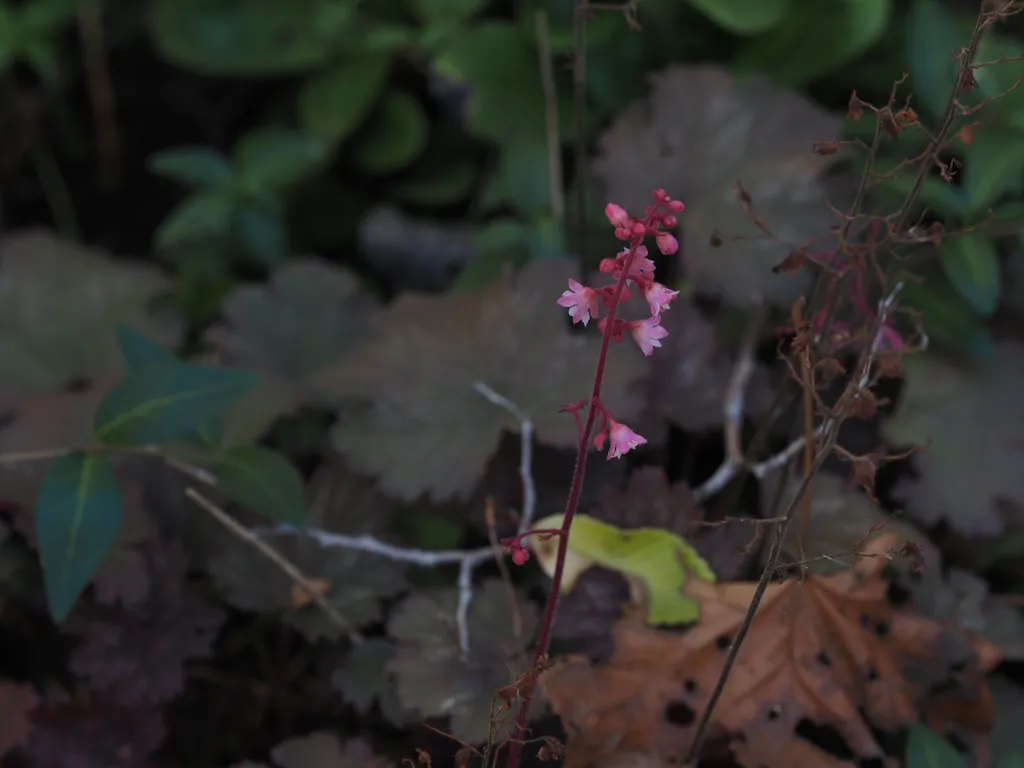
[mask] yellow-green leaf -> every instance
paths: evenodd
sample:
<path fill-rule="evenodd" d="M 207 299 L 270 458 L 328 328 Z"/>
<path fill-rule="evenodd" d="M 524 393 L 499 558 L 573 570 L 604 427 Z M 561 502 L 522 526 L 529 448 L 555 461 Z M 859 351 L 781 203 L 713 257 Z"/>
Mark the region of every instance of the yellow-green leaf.
<path fill-rule="evenodd" d="M 561 587 L 563 592 L 570 592 L 580 575 L 590 567 L 599 566 L 621 573 L 642 589 L 647 608 L 647 621 L 652 624 L 677 624 L 695 621 L 699 616 L 699 604 L 683 594 L 683 587 L 691 576 L 712 583 L 717 579 L 710 567 L 690 544 L 677 535 L 657 528 L 622 529 L 585 515 L 576 515 L 573 520 Z M 530 545 L 541 567 L 549 576 L 553 575 L 558 544 L 557 537 L 530 537 Z M 553 515 L 537 522 L 533 530 L 559 529 L 564 515 Z"/>

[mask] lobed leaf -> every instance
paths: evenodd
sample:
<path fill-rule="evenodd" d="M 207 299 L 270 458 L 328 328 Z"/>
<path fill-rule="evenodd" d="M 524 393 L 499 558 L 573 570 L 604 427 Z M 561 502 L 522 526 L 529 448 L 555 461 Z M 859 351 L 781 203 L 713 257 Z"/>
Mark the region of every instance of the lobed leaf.
<path fill-rule="evenodd" d="M 841 156 L 820 156 L 811 151 L 813 142 L 841 139 L 841 122 L 796 93 L 776 87 L 761 76 L 738 80 L 726 71 L 710 66 L 675 66 L 653 76 L 650 98 L 625 110 L 599 140 L 600 151 L 593 168 L 604 189 L 604 198 L 635 212 L 650 204 L 651 189 L 663 188 L 688 206 L 680 217 L 682 232 L 678 259 L 685 274 L 698 291 L 721 295 L 734 305 L 751 306 L 764 300 L 786 308 L 809 284 L 806 270 L 779 276 L 771 271 L 787 254 L 787 247 L 765 236 L 746 212 L 735 191 L 739 181 L 750 197 L 754 210 L 781 243 L 804 243 L 829 231 L 835 220 L 827 204 L 827 190 L 822 176 Z M 716 248 L 711 242 L 717 232 L 724 242 Z"/>
<path fill-rule="evenodd" d="M 356 470 L 379 476 L 383 490 L 408 501 L 426 492 L 432 499 L 466 498 L 478 483 L 503 431 L 519 432 L 518 419 L 480 394 L 473 386 L 479 381 L 513 402 L 534 422 L 540 442 L 565 447 L 576 445 L 577 437 L 574 420 L 558 410 L 579 397 L 591 375 L 601 341 L 597 333 L 573 334 L 555 302 L 569 276 L 576 274 L 572 260 L 531 262 L 515 279 L 508 275 L 476 292 L 442 296 L 404 295 L 387 308 L 380 325 L 380 335 L 341 366 L 317 378 L 322 389 L 349 398 L 332 438 L 334 443 Z M 602 400 L 618 418 L 627 421 L 639 411 L 639 400 L 628 388 L 644 374 L 645 362 L 637 349 L 618 344 L 610 352 Z"/>

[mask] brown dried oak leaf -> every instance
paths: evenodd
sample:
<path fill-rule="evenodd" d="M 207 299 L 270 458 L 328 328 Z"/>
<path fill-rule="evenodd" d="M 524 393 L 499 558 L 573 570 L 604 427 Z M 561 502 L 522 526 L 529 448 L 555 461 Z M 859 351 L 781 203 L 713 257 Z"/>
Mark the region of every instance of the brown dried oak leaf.
<path fill-rule="evenodd" d="M 770 585 L 711 721 L 716 731 L 726 734 L 738 764 L 751 768 L 822 768 L 857 765 L 857 759 L 890 762 L 869 726 L 889 732 L 918 721 L 922 709 L 936 729 L 959 726 L 981 746 L 990 724 L 993 705 L 981 676 L 1001 660 L 997 646 L 973 636 L 961 648 L 967 657 L 946 658 L 953 630 L 907 610 L 894 608 L 886 599 L 887 583 L 880 575 L 889 558 L 880 556 L 897 538 L 885 536 L 869 544 L 869 555 L 848 571 L 829 576 L 813 575 Z M 652 751 L 670 760 L 685 755 L 692 741 L 697 719 L 710 698 L 730 645 L 745 614 L 756 584 L 740 582 L 713 585 L 691 580 L 686 590 L 701 602 L 701 621 L 685 634 L 660 632 L 629 621 L 618 626 L 615 655 L 601 667 L 575 657 L 560 663 L 542 677 L 543 691 L 570 731 L 566 768 L 589 767 L 609 753 Z M 846 744 L 846 758 L 834 756 L 803 736 L 808 725 L 831 729 Z M 961 689 L 950 689 L 947 680 L 953 668 L 960 676 Z M 947 694 L 928 695 L 944 682 Z"/>
<path fill-rule="evenodd" d="M 578 277 L 578 266 L 574 260 L 534 261 L 514 277 L 507 274 L 477 292 L 436 296 L 405 294 L 385 311 L 379 336 L 342 366 L 319 379 L 326 390 L 355 400 L 341 415 L 332 440 L 356 470 L 377 476 L 384 491 L 409 502 L 426 493 L 434 501 L 467 497 L 481 479 L 504 431 L 519 432 L 517 418 L 479 393 L 474 384 L 481 383 L 516 404 L 533 422 L 539 442 L 561 447 L 574 446 L 578 438 L 574 420 L 558 410 L 587 392 L 602 339 L 596 330 L 573 333 L 563 311 L 554 303 L 571 277 Z M 603 402 L 617 418 L 628 421 L 641 407 L 640 399 L 628 389 L 645 374 L 645 360 L 634 345 L 623 343 L 611 348 L 604 383 Z"/>
<path fill-rule="evenodd" d="M 777 239 L 794 247 L 826 233 L 835 222 L 821 176 L 840 156 L 821 156 L 811 151 L 814 142 L 841 138 L 841 122 L 793 91 L 782 89 L 759 77 L 741 80 L 714 66 L 676 66 L 652 76 L 651 98 L 627 108 L 600 139 L 600 152 L 593 169 L 603 185 L 606 198 L 632 211 L 641 211 L 655 188 L 663 187 L 688 206 L 680 218 L 682 233 L 678 257 L 688 277 L 699 291 L 723 295 L 734 305 L 748 306 L 764 300 L 786 307 L 807 287 L 808 272 L 774 275 L 771 269 L 787 255 L 787 246 L 767 237 L 751 219 L 734 191 L 738 180 L 743 183 L 755 211 Z M 725 242 L 717 249 L 709 244 L 717 231 Z"/>

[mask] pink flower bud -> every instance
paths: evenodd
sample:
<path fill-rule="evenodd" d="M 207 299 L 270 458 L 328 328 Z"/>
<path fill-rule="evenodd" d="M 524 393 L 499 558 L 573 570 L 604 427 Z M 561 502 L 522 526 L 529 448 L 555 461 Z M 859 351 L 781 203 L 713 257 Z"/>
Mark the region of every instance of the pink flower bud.
<path fill-rule="evenodd" d="M 621 207 L 612 203 L 606 204 L 605 213 L 607 218 L 614 227 L 619 228 L 627 226 L 629 222 L 629 216 L 625 210 Z"/>
<path fill-rule="evenodd" d="M 522 566 L 529 560 L 530 552 L 524 548 L 520 547 L 513 550 L 512 555 L 513 562 L 518 566 Z"/>
<path fill-rule="evenodd" d="M 668 209 L 674 212 L 682 212 L 685 208 L 684 203 L 680 201 L 676 200 L 672 200 L 667 203 Z"/>
<path fill-rule="evenodd" d="M 674 236 L 667 232 L 659 231 L 656 236 L 656 240 L 658 248 L 663 255 L 671 255 L 677 252 L 678 248 L 678 242 Z"/>

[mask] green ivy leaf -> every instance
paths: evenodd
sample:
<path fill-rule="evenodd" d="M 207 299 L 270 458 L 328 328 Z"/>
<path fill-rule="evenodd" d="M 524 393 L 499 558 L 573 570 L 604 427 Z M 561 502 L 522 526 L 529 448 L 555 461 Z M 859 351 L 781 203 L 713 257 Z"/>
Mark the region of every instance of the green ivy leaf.
<path fill-rule="evenodd" d="M 365 131 L 357 140 L 352 152 L 354 163 L 367 174 L 385 175 L 399 171 L 414 161 L 425 149 L 429 136 L 429 122 L 418 100 L 406 92 L 399 91 L 388 93 L 376 111 Z"/>
<path fill-rule="evenodd" d="M 234 500 L 276 522 L 306 527 L 307 517 L 303 481 L 298 471 L 285 456 L 278 452 L 256 445 L 235 447 L 217 455 L 211 467 L 225 493 Z"/>
<path fill-rule="evenodd" d="M 176 360 L 151 364 L 128 372 L 126 376 L 105 398 L 95 413 L 94 427 L 97 438 L 105 444 L 140 445 L 164 442 L 186 436 L 221 416 L 225 410 L 259 382 L 260 376 L 249 372 L 180 362 Z"/>
<path fill-rule="evenodd" d="M 975 61 L 992 61 L 1004 58 L 1009 60 L 992 66 L 974 69 L 981 97 L 994 100 L 990 108 L 1018 128 L 1024 127 L 1024 94 L 1019 85 L 1024 75 L 1024 63 L 1020 60 L 1021 46 L 1018 38 L 1006 35 L 986 34 L 979 43 Z"/>
<path fill-rule="evenodd" d="M 1019 130 L 1008 129 L 1000 126 L 986 126 L 979 130 L 980 135 L 966 149 L 964 158 L 963 189 L 967 217 L 973 221 L 987 212 L 992 205 L 1005 195 L 1019 194 L 1024 186 L 1024 137 Z"/>
<path fill-rule="evenodd" d="M 965 45 L 970 36 L 971 27 L 951 14 L 938 0 L 915 0 L 909 23 L 908 48 L 907 56 L 913 83 L 912 89 L 926 112 L 934 118 L 943 114 L 957 77 L 957 63 L 953 58 L 955 52 Z"/>
<path fill-rule="evenodd" d="M 932 340 L 946 344 L 958 351 L 965 352 L 984 358 L 994 354 L 994 344 L 984 323 L 950 283 L 938 267 L 918 276 L 922 279 L 905 282 L 900 304 L 921 314 L 925 331 Z"/>
<path fill-rule="evenodd" d="M 322 140 L 307 136 L 296 130 L 280 127 L 261 127 L 249 132 L 236 143 L 234 154 L 240 170 L 240 184 L 247 190 L 261 195 L 268 191 L 281 189 L 292 185 L 304 178 L 327 157 L 327 148 Z"/>
<path fill-rule="evenodd" d="M 800 86 L 829 74 L 854 59 L 880 40 L 888 25 L 892 10 L 892 0 L 839 0 L 829 3 L 821 3 L 816 0 L 798 0 L 800 10 L 787 16 L 786 22 L 746 42 L 737 57 L 736 67 L 741 73 L 769 75 L 775 83 L 791 86 Z M 706 0 L 715 4 L 717 0 Z"/>
<path fill-rule="evenodd" d="M 63 621 L 100 566 L 118 536 L 122 515 L 122 496 L 112 463 L 105 457 L 77 452 L 55 459 L 44 478 L 36 510 L 36 531 L 40 560 L 50 612 L 56 622 Z"/>
<path fill-rule="evenodd" d="M 148 169 L 153 173 L 179 182 L 190 187 L 216 187 L 228 185 L 233 180 L 235 172 L 231 162 L 219 151 L 210 147 L 198 146 L 182 146 L 154 152 L 147 160 Z"/>
<path fill-rule="evenodd" d="M 983 234 L 973 233 L 951 237 L 942 242 L 939 248 L 939 260 L 951 283 L 965 300 L 979 313 L 986 316 L 993 314 L 998 307 L 1001 289 L 1000 260 L 993 241 Z"/>
<path fill-rule="evenodd" d="M 277 266 L 287 258 L 289 252 L 286 226 L 282 215 L 275 207 L 257 202 L 252 202 L 241 206 L 236 210 L 233 222 L 233 232 L 245 253 L 256 258 L 259 262 L 268 267 Z"/>
<path fill-rule="evenodd" d="M 223 237 L 229 233 L 232 216 L 236 204 L 235 197 L 220 190 L 203 190 L 190 195 L 177 205 L 158 227 L 155 234 L 155 243 L 158 248 L 166 249 L 203 239 Z"/>
<path fill-rule="evenodd" d="M 718 25 L 737 35 L 750 35 L 765 31 L 774 27 L 785 18 L 790 5 L 790 0 L 690 0 L 690 3 Z"/>
<path fill-rule="evenodd" d="M 968 763 L 962 755 L 953 748 L 951 744 L 926 726 L 919 724 L 915 724 L 910 728 L 905 757 L 905 768 L 967 768 Z"/>
<path fill-rule="evenodd" d="M 301 126 L 308 135 L 329 142 L 338 142 L 348 137 L 366 118 L 382 90 L 390 67 L 391 57 L 386 54 L 368 54 L 355 59 L 338 62 L 329 68 L 312 76 L 305 81 L 298 94 L 298 109 Z"/>
<path fill-rule="evenodd" d="M 161 56 L 173 64 L 203 75 L 260 77 L 308 71 L 327 64 L 353 15 L 353 5 L 321 0 L 157 0 L 151 8 L 150 27 L 157 49 Z"/>
<path fill-rule="evenodd" d="M 168 363 L 177 359 L 173 353 L 165 347 L 126 325 L 117 325 L 116 334 L 118 346 L 123 358 L 130 368 L 137 368 L 156 363 Z"/>

